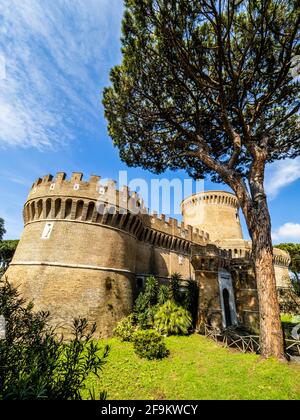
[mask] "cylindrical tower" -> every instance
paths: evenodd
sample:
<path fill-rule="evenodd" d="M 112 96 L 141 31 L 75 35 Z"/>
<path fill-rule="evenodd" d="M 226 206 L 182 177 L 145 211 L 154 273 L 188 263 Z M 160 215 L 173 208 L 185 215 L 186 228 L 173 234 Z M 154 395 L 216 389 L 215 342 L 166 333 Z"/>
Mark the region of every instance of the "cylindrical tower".
<path fill-rule="evenodd" d="M 117 192 L 113 182 L 109 182 L 106 187 L 99 186 L 99 176 L 92 176 L 88 182 L 83 182 L 81 173 L 73 173 L 71 180 L 66 180 L 65 173 L 58 173 L 55 179 L 50 175 L 36 181 L 33 185 L 24 208 L 24 230 L 12 262 L 7 272 L 8 280 L 19 287 L 22 296 L 33 301 L 36 310 L 49 310 L 54 324 L 63 326 L 70 325 L 74 317 L 86 317 L 90 321 L 97 322 L 97 334 L 102 337 L 111 335 L 113 328 L 118 320 L 129 313 L 132 307 L 135 290 L 136 237 L 142 224 L 140 215 L 125 211 L 119 203 L 124 203 L 124 208 L 131 199 L 127 188 Z M 99 204 L 103 209 L 99 212 Z"/>
<path fill-rule="evenodd" d="M 181 204 L 183 219 L 184 223 L 208 232 L 211 240 L 214 241 L 221 241 L 225 239 L 243 239 L 242 229 L 241 227 L 239 215 L 239 206 L 238 201 L 235 195 L 231 193 L 222 191 L 208 191 L 195 194 L 185 199 Z"/>

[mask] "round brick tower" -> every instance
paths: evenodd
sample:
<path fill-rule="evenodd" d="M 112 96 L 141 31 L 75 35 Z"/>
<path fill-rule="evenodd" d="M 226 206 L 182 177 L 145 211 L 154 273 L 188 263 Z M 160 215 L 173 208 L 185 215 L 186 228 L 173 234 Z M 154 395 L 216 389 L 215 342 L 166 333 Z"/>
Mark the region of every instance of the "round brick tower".
<path fill-rule="evenodd" d="M 235 195 L 231 193 L 222 191 L 209 191 L 195 194 L 185 199 L 181 204 L 183 219 L 184 223 L 204 231 L 208 232 L 212 241 L 221 241 L 227 239 L 243 239 L 242 229 L 241 227 L 239 215 L 239 207 L 237 199 Z"/>
<path fill-rule="evenodd" d="M 132 307 L 135 290 L 136 239 L 142 224 L 139 213 L 134 214 L 124 210 L 132 200 L 125 186 L 120 192 L 116 191 L 114 181 L 109 182 L 105 187 L 100 185 L 98 176 L 92 176 L 88 182 L 83 182 L 81 173 L 74 173 L 69 181 L 64 173 L 58 173 L 55 179 L 50 175 L 36 181 L 33 185 L 24 208 L 24 231 L 12 262 L 7 272 L 7 279 L 19 287 L 20 293 L 29 300 L 34 300 L 35 310 L 49 310 L 54 325 L 69 326 L 75 317 L 85 317 L 97 323 L 97 336 L 109 336 L 118 320 L 129 313 Z"/>

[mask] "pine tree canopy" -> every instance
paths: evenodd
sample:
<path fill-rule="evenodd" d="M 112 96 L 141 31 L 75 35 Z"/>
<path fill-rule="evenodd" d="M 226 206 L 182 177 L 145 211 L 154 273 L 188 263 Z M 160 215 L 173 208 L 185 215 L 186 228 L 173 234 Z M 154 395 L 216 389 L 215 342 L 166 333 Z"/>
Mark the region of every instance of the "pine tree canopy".
<path fill-rule="evenodd" d="M 105 89 L 103 103 L 111 137 L 120 151 L 121 159 L 131 166 L 140 166 L 159 174 L 167 169 L 185 169 L 193 178 L 211 174 L 213 180 L 234 176 L 249 177 L 255 154 L 257 150 L 263 153 L 265 163 L 289 157 L 294 158 L 300 154 L 299 110 L 300 106 L 299 60 L 300 52 L 300 4 L 298 0 L 126 0 L 122 32 L 122 63 L 111 70 L 111 86 Z"/>

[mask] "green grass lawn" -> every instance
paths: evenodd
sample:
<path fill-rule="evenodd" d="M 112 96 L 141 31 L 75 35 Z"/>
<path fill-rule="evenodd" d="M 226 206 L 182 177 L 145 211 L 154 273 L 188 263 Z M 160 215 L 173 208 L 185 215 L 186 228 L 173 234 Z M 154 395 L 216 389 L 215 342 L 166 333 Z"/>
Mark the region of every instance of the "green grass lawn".
<path fill-rule="evenodd" d="M 279 363 L 273 360 L 261 360 L 259 356 L 250 354 L 242 354 L 236 351 L 227 349 L 202 336 L 196 334 L 186 337 L 166 337 L 166 343 L 171 355 L 166 359 L 158 361 L 150 361 L 136 357 L 131 343 L 123 343 L 115 339 L 100 341 L 111 345 L 111 351 L 106 365 L 100 379 L 91 376 L 87 383 L 87 387 L 95 387 L 96 394 L 104 388 L 108 394 L 107 399 L 227 399 L 300 399 L 300 365 L 284 363 Z M 88 396 L 88 392 L 84 391 L 84 397 Z"/>

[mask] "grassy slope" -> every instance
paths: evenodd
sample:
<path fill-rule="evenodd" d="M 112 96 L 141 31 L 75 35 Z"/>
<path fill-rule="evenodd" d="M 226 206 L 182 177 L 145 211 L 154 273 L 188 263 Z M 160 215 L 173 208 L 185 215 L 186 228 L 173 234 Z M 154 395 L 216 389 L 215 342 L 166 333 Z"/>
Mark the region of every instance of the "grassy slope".
<path fill-rule="evenodd" d="M 170 337 L 166 339 L 167 345 L 170 350 L 169 358 L 159 361 L 148 361 L 135 356 L 131 343 L 122 343 L 115 339 L 102 341 L 111 345 L 111 351 L 108 362 L 99 380 L 93 376 L 87 383 L 88 387 L 94 386 L 96 392 L 105 389 L 108 393 L 108 399 L 300 399 L 300 366 L 295 364 L 280 364 L 273 360 L 263 361 L 256 355 L 244 354 L 226 349 L 206 338 L 198 335 L 194 335 L 187 337 Z"/>

